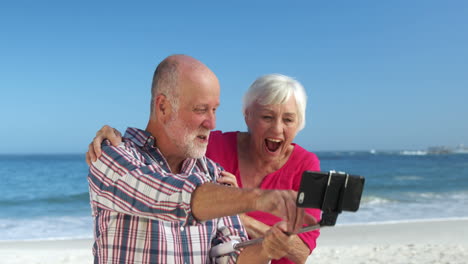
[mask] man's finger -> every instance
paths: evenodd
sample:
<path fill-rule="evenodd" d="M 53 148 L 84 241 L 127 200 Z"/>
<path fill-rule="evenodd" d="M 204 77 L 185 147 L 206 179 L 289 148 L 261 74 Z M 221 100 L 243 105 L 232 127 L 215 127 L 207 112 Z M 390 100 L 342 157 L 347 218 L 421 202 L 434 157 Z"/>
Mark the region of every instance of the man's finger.
<path fill-rule="evenodd" d="M 294 232 L 295 216 L 295 210 L 292 208 L 295 208 L 295 206 L 293 207 L 291 206 L 290 199 L 287 199 L 284 204 L 286 208 L 287 214 L 287 224 L 288 228 L 287 232 L 290 233 Z"/>
<path fill-rule="evenodd" d="M 287 233 L 287 223 L 283 221 L 279 222 L 275 225 L 284 233 Z"/>
<path fill-rule="evenodd" d="M 304 210 L 305 209 L 296 207 L 296 219 L 294 229 L 294 233 L 298 232 L 301 227 L 303 226 L 304 216 Z"/>
<path fill-rule="evenodd" d="M 303 218 L 303 224 L 307 225 L 307 226 L 319 224 L 318 223 L 317 219 L 316 219 L 312 216 L 306 213 L 304 213 Z"/>

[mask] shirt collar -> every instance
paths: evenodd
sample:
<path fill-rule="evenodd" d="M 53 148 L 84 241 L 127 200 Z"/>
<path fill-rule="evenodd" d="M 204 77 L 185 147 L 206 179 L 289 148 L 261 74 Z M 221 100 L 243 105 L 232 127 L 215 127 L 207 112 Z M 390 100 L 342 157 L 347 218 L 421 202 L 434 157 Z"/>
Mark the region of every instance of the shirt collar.
<path fill-rule="evenodd" d="M 147 131 L 142 130 L 137 128 L 129 127 L 126 131 L 124 137 L 131 141 L 138 146 L 142 147 L 146 144 L 147 144 L 152 147 L 155 145 L 155 138 Z"/>
<path fill-rule="evenodd" d="M 136 128 L 129 127 L 126 131 L 124 137 L 131 141 L 138 146 L 143 147 L 146 145 L 154 149 L 156 139 L 152 135 L 152 134 L 147 131 Z M 202 159 L 198 159 L 190 158 L 185 159 L 182 164 L 181 172 L 190 173 L 196 165 L 197 161 L 200 161 L 201 168 L 205 173 L 209 173 L 206 162 L 206 158 L 204 156 Z M 165 157 L 161 154 L 157 148 L 156 149 L 163 160 Z"/>

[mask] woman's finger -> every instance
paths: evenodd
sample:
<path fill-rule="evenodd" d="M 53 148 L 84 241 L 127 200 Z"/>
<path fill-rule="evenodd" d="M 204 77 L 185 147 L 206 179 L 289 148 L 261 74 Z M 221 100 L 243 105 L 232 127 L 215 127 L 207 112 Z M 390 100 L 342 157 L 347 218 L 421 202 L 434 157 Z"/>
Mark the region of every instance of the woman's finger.
<path fill-rule="evenodd" d="M 278 259 L 283 257 L 287 254 L 288 250 L 289 240 L 290 237 L 283 233 L 287 226 L 285 222 L 279 222 L 272 227 L 267 232 L 264 240 L 262 244 L 264 249 L 270 257 L 274 259 Z"/>
<path fill-rule="evenodd" d="M 104 140 L 105 139 L 100 136 L 97 136 L 93 139 L 92 146 L 94 157 L 93 161 L 96 161 L 101 155 L 101 145 Z"/>
<path fill-rule="evenodd" d="M 236 176 L 226 171 L 222 171 L 220 174 L 221 177 L 218 178 L 218 182 L 221 183 L 230 185 L 234 187 L 238 187 Z"/>
<path fill-rule="evenodd" d="M 86 154 L 86 159 L 85 159 L 88 166 L 91 166 L 91 162 L 90 157 L 87 151 Z"/>
<path fill-rule="evenodd" d="M 121 142 L 121 134 L 117 129 L 113 128 L 109 131 L 106 131 L 103 136 L 105 140 L 107 138 L 111 143 L 114 146 L 118 146 Z"/>
<path fill-rule="evenodd" d="M 93 147 L 93 142 L 89 144 L 88 149 L 87 155 L 89 158 L 89 166 L 93 161 L 94 163 L 97 159 L 97 157 L 95 151 Z"/>
<path fill-rule="evenodd" d="M 237 187 L 237 185 L 235 179 L 234 180 L 230 178 L 224 177 L 219 177 L 217 180 L 217 182 L 223 184 L 228 185 L 233 187 Z"/>

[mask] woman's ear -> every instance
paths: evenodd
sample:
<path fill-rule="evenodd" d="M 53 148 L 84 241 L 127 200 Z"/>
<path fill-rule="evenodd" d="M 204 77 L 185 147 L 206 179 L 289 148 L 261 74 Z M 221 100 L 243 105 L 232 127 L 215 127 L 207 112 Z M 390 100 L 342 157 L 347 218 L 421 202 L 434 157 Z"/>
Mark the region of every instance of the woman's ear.
<path fill-rule="evenodd" d="M 250 113 L 249 109 L 245 109 L 243 115 L 244 113 L 244 120 L 246 124 L 247 124 L 249 117 Z"/>

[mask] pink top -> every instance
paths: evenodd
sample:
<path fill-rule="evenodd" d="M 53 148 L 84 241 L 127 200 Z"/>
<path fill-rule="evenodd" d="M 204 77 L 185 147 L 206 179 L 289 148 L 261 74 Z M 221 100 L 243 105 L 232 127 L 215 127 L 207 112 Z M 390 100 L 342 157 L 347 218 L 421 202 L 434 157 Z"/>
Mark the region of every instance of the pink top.
<path fill-rule="evenodd" d="M 294 149 L 288 161 L 284 164 L 282 168 L 266 176 L 261 183 L 260 189 L 274 189 L 293 190 L 298 191 L 302 174 L 304 170 L 316 171 L 320 171 L 320 166 L 319 161 L 316 155 L 293 143 Z M 242 182 L 240 176 L 238 161 L 237 142 L 237 134 L 240 132 L 228 132 L 224 133 L 220 131 L 212 131 L 209 138 L 209 142 L 206 156 L 219 164 L 227 171 L 234 174 L 236 176 L 239 187 L 242 187 Z M 280 218 L 270 214 L 258 211 L 247 213 L 248 215 L 270 226 L 280 221 Z M 316 247 L 316 240 L 320 233 L 318 229 L 310 232 L 299 234 L 298 235 L 308 246 L 311 251 Z M 321 213 L 319 209 L 306 209 L 307 213 L 315 217 L 319 222 Z M 294 263 L 285 258 L 276 261 L 274 260 L 270 263 Z"/>

